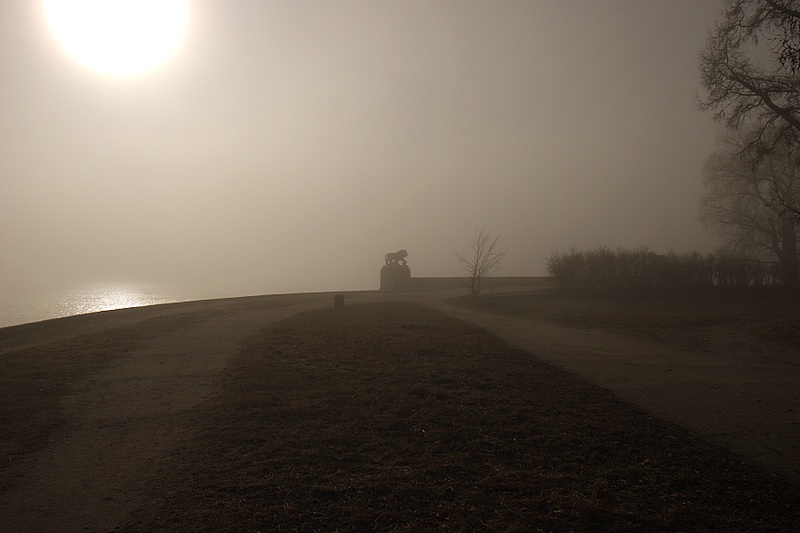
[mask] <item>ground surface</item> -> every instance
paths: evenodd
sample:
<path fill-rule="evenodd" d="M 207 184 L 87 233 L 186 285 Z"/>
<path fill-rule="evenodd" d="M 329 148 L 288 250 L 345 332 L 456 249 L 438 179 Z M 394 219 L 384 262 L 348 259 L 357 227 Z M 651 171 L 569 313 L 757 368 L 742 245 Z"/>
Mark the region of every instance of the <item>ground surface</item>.
<path fill-rule="evenodd" d="M 446 308 L 447 312 L 486 328 L 519 347 L 606 388 L 660 416 L 676 422 L 741 454 L 755 458 L 789 479 L 800 482 L 800 299 L 797 294 L 763 293 L 600 299 L 562 296 L 555 292 L 544 291 L 487 297 L 476 303 L 464 298 L 459 302 L 471 309 Z"/>
<path fill-rule="evenodd" d="M 454 306 L 437 292 L 403 296 L 479 324 L 556 365 L 587 377 L 663 418 L 680 422 L 688 433 L 446 316 L 412 307 L 351 305 L 386 300 L 385 294 L 348 294 L 347 305 L 283 320 L 305 310 L 331 306 L 331 295 L 239 299 L 137 309 L 0 330 L 3 372 L 0 392 L 0 453 L 9 460 L 0 469 L 0 524 L 11 530 L 91 530 L 213 527 L 232 529 L 314 528 L 336 522 L 344 528 L 440 527 L 549 528 L 620 528 L 672 524 L 677 528 L 756 529 L 798 523 L 790 483 L 798 471 L 797 458 L 798 308 L 792 301 L 681 301 L 597 302 L 524 293 Z M 740 463 L 753 457 L 779 473 Z M 741 454 L 729 455 L 720 444 Z"/>

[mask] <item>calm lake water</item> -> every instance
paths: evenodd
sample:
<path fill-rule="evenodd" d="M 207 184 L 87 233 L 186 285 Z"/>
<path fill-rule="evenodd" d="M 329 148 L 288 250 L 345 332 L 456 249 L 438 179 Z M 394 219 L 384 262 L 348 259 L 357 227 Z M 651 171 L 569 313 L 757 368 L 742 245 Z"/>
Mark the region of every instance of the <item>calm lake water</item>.
<path fill-rule="evenodd" d="M 163 288 L 147 287 L 119 284 L 95 284 L 82 286 L 67 290 L 47 290 L 11 292 L 4 290 L 0 297 L 0 327 L 3 327 L 61 317 L 109 310 L 199 299 L 198 295 L 180 294 Z"/>

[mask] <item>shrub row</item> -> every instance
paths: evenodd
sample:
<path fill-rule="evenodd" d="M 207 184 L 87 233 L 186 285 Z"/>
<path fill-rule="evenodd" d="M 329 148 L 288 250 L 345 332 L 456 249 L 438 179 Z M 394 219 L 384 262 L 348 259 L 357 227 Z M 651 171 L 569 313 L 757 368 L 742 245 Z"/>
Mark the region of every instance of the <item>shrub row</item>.
<path fill-rule="evenodd" d="M 643 248 L 613 250 L 603 247 L 588 251 L 571 251 L 567 253 L 553 253 L 548 262 L 547 267 L 557 284 L 564 288 L 606 292 L 633 289 L 690 289 L 714 287 L 751 287 L 781 285 L 780 265 L 755 261 L 743 256 L 728 254 L 703 254 L 696 252 L 681 254 L 671 252 L 662 256 Z"/>

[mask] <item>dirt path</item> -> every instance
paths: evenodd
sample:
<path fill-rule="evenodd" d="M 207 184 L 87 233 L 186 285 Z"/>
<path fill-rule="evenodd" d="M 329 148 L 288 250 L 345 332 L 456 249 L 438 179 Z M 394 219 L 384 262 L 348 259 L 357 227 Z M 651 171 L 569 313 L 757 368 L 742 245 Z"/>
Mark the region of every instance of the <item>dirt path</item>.
<path fill-rule="evenodd" d="M 5 492 L 0 500 L 0 528 L 4 531 L 75 531 L 80 530 L 111 531 L 138 505 L 145 483 L 159 473 L 152 470 L 153 459 L 168 452 L 186 434 L 182 422 L 182 414 L 214 392 L 218 377 L 243 340 L 265 326 L 300 311 L 329 304 L 330 296 L 296 297 L 290 306 L 284 298 L 256 301 L 240 300 L 181 305 L 135 312 L 143 317 L 187 313 L 194 315 L 192 320 L 176 331 L 150 340 L 145 347 L 114 360 L 102 371 L 79 385 L 76 393 L 66 398 L 64 406 L 70 422 L 37 457 L 33 467 L 16 490 Z M 120 324 L 120 314 L 87 318 L 94 329 Z"/>
<path fill-rule="evenodd" d="M 669 349 L 663 346 L 597 330 L 583 330 L 563 327 L 551 322 L 483 313 L 431 300 L 429 305 L 491 331 L 511 344 L 612 391 L 658 416 L 682 425 L 737 453 L 757 460 L 794 481 L 800 481 L 800 368 L 788 352 L 771 347 L 757 352 L 751 349 L 730 353 L 690 353 Z"/>

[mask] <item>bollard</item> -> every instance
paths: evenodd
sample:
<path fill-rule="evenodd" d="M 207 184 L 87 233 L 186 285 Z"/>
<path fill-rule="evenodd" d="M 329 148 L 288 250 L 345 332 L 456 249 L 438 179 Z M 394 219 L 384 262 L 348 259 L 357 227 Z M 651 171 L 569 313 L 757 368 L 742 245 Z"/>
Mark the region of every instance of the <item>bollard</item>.
<path fill-rule="evenodd" d="M 334 297 L 334 306 L 337 307 L 343 307 L 344 305 L 344 295 L 342 294 L 335 294 Z"/>

